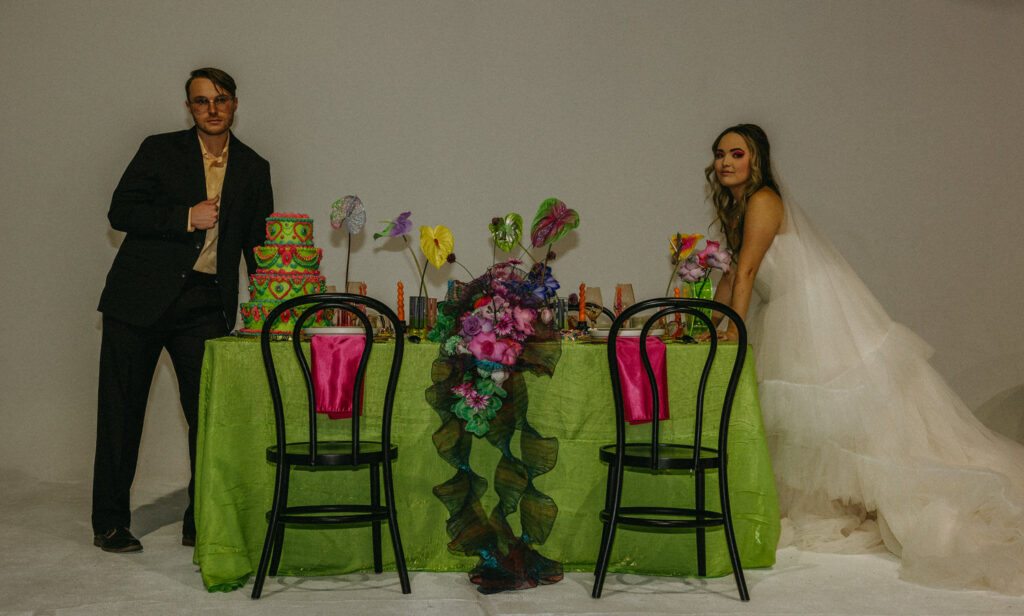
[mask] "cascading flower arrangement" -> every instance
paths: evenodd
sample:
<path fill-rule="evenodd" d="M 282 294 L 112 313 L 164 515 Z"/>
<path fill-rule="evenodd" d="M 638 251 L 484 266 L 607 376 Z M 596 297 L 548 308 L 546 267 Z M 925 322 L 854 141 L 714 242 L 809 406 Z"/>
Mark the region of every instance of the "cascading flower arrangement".
<path fill-rule="evenodd" d="M 557 458 L 557 439 L 542 437 L 527 421 L 528 398 L 524 372 L 551 376 L 561 352 L 560 334 L 549 303 L 559 286 L 546 262 L 555 257 L 549 247 L 543 260 L 536 260 L 521 243 L 522 219 L 517 213 L 492 219 L 489 228 L 496 247 L 508 253 L 518 247 L 535 263 L 526 271 L 518 258 L 496 263 L 469 283 L 451 282 L 446 299 L 438 307 L 437 323 L 427 338 L 440 343 L 439 355 L 432 368 L 433 384 L 425 394 L 443 423 L 433 437 L 439 455 L 455 469 L 456 475 L 433 490 L 451 514 L 447 527 L 452 550 L 480 557 L 469 578 L 487 593 L 557 582 L 562 578 L 562 564 L 544 557 L 529 545 L 543 543 L 549 535 L 557 513 L 557 504 L 533 485 L 534 478 L 552 469 Z M 535 248 L 548 247 L 578 225 L 580 216 L 555 198 L 541 204 L 531 229 L 531 243 Z M 474 437 L 483 438 L 496 447 L 502 456 L 494 484 L 500 501 L 488 517 L 480 501 L 488 481 L 471 470 L 469 457 Z M 505 517 L 518 509 L 521 517 L 522 536 L 516 536 Z M 511 441 L 517 430 L 521 432 L 521 459 L 512 454 Z"/>
<path fill-rule="evenodd" d="M 352 237 L 362 231 L 366 222 L 366 214 L 364 206 L 358 196 L 348 195 L 334 202 L 331 207 L 330 223 L 334 229 L 346 228 L 348 235 L 345 276 L 345 289 L 347 293 L 349 278 L 349 266 L 351 254 Z"/>

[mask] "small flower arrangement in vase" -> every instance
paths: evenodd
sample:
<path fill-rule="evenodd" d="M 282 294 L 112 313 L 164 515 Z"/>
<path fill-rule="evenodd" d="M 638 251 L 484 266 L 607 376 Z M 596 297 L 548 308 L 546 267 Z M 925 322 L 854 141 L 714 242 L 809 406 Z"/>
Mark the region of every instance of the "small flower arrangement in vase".
<path fill-rule="evenodd" d="M 669 286 L 666 290 L 666 296 L 676 275 L 683 281 L 685 297 L 713 300 L 713 284 L 710 278 L 711 271 L 716 268 L 724 274 L 728 273 L 731 265 L 731 254 L 729 250 L 720 248 L 720 241 L 706 240 L 704 249 L 697 254 L 693 254 L 699 241 L 704 237 L 699 234 L 684 235 L 677 232 L 670 241 L 673 272 L 669 280 Z M 688 334 L 693 337 L 708 330 L 702 321 L 687 317 Z M 703 311 L 710 316 L 710 310 Z"/>
<path fill-rule="evenodd" d="M 381 221 L 387 225 L 382 231 L 374 234 L 374 240 L 382 237 L 393 238 L 401 237 L 413 259 L 419 280 L 418 294 L 409 298 L 409 331 L 411 335 L 421 336 L 425 335 L 429 326 L 428 319 L 429 294 L 424 285 L 427 264 L 432 264 L 439 270 L 445 263 L 454 262 L 454 239 L 451 230 L 442 224 L 435 227 L 420 226 L 420 247 L 425 259 L 422 266 L 407 236 L 412 229 L 411 212 L 400 213 L 394 220 Z M 404 314 L 404 307 L 399 306 L 398 313 Z"/>

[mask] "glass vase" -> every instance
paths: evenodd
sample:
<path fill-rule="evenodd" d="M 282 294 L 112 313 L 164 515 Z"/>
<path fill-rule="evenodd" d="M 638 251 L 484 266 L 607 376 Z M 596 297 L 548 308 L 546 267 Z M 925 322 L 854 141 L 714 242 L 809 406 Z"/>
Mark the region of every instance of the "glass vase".
<path fill-rule="evenodd" d="M 413 296 L 409 298 L 408 333 L 422 338 L 426 335 L 428 327 L 428 318 L 429 302 L 427 296 Z"/>
<path fill-rule="evenodd" d="M 714 295 L 713 290 L 713 285 L 711 279 L 706 279 L 701 281 L 689 283 L 685 283 L 684 296 L 690 298 L 712 300 Z M 708 329 L 704 322 L 691 315 L 686 315 L 687 334 L 694 338 L 708 331 Z M 702 312 L 710 317 L 712 312 L 710 309 L 701 309 Z"/>

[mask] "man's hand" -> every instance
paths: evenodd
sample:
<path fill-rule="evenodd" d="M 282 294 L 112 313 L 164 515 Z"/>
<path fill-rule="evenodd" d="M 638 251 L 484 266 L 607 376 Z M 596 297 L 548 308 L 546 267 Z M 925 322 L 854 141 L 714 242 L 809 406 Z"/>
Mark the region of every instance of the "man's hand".
<path fill-rule="evenodd" d="M 219 210 L 219 194 L 213 198 L 198 203 L 190 208 L 190 217 L 192 227 L 199 230 L 204 230 L 212 228 L 218 222 Z"/>

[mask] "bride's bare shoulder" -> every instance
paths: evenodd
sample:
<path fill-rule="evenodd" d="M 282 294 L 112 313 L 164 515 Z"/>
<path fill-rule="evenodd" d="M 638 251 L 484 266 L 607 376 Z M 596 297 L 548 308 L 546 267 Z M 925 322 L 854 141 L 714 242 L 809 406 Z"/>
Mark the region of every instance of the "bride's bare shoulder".
<path fill-rule="evenodd" d="M 763 187 L 752 195 L 748 201 L 745 215 L 748 219 L 752 216 L 768 222 L 780 223 L 784 214 L 784 207 L 783 202 L 777 192 L 767 187 Z"/>

